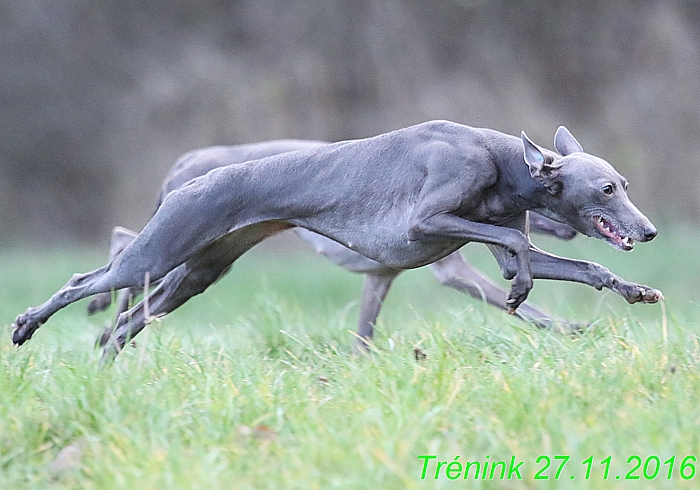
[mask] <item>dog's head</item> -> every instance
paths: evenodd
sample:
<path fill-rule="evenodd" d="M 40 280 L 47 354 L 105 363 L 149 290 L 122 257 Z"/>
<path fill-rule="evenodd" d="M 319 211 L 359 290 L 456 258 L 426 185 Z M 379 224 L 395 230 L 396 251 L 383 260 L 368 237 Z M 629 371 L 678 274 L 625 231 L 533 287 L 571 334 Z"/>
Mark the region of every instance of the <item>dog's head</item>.
<path fill-rule="evenodd" d="M 581 146 L 563 125 L 556 132 L 554 144 L 559 155 L 538 148 L 523 132 L 521 136 L 524 149 L 524 159 L 530 170 L 530 175 L 547 189 L 544 207 L 540 212 L 557 221 L 567 224 L 585 235 L 602 239 L 617 249 L 627 251 L 632 250 L 635 241 L 645 242 L 653 239 L 658 231 L 647 218 L 632 204 L 627 195 L 627 182 L 607 161 L 584 152 Z"/>

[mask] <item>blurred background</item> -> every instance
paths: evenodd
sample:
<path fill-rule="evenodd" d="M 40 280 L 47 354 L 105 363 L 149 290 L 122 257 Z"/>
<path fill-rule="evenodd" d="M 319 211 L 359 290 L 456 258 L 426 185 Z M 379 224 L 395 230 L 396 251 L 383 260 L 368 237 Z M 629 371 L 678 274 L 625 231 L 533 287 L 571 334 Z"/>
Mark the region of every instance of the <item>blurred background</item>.
<path fill-rule="evenodd" d="M 0 8 L 0 244 L 107 243 L 110 228 L 118 224 L 140 229 L 153 211 L 160 181 L 179 154 L 198 147 L 291 137 L 336 140 L 369 136 L 431 119 L 444 119 L 518 134 L 522 128 L 539 143 L 550 148 L 557 125 L 566 124 L 588 151 L 610 160 L 631 182 L 630 195 L 643 211 L 660 222 L 697 222 L 700 211 L 700 1 L 636 0 L 562 2 L 557 0 L 480 1 L 476 0 L 246 0 L 167 0 L 156 2 L 129 0 L 5 0 Z"/>

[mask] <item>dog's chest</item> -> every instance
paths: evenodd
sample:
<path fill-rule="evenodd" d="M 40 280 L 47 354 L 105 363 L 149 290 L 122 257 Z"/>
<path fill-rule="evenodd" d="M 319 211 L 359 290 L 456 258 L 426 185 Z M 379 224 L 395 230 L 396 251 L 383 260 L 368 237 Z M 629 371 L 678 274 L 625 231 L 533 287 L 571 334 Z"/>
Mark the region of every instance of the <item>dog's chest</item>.
<path fill-rule="evenodd" d="M 500 224 L 511 219 L 515 215 L 519 214 L 523 211 L 522 207 L 512 200 L 503 198 L 500 196 L 486 192 L 477 203 L 466 203 L 459 209 L 459 216 L 471 221 L 494 224 Z"/>

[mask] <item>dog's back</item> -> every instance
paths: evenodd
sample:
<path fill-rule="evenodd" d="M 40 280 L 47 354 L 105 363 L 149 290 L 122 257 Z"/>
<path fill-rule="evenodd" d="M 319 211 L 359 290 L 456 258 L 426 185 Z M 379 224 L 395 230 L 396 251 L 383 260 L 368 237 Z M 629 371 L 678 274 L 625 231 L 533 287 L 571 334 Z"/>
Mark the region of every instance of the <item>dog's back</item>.
<path fill-rule="evenodd" d="M 160 192 L 158 206 L 160 205 L 167 194 L 183 185 L 194 178 L 204 175 L 214 169 L 232 164 L 237 164 L 259 159 L 278 154 L 322 146 L 328 144 L 327 142 L 310 140 L 283 139 L 263 142 L 231 146 L 214 146 L 191 151 L 181 156 L 173 166 L 164 180 Z"/>

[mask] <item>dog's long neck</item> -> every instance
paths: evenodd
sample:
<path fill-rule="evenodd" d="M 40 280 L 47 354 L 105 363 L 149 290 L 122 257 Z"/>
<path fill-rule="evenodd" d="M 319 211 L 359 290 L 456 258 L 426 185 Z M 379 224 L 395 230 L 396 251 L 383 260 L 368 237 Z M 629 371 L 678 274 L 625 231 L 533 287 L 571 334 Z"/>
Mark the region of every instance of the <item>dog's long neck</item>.
<path fill-rule="evenodd" d="M 550 195 L 543 184 L 531 176 L 529 167 L 525 162 L 522 142 L 520 138 L 493 131 L 488 131 L 489 148 L 499 172 L 499 180 L 498 185 L 509 190 L 507 194 L 512 202 L 512 206 L 524 209 L 533 210 L 543 209 L 547 207 L 550 200 Z M 555 153 L 545 149 L 545 155 L 556 159 L 560 157 Z"/>

